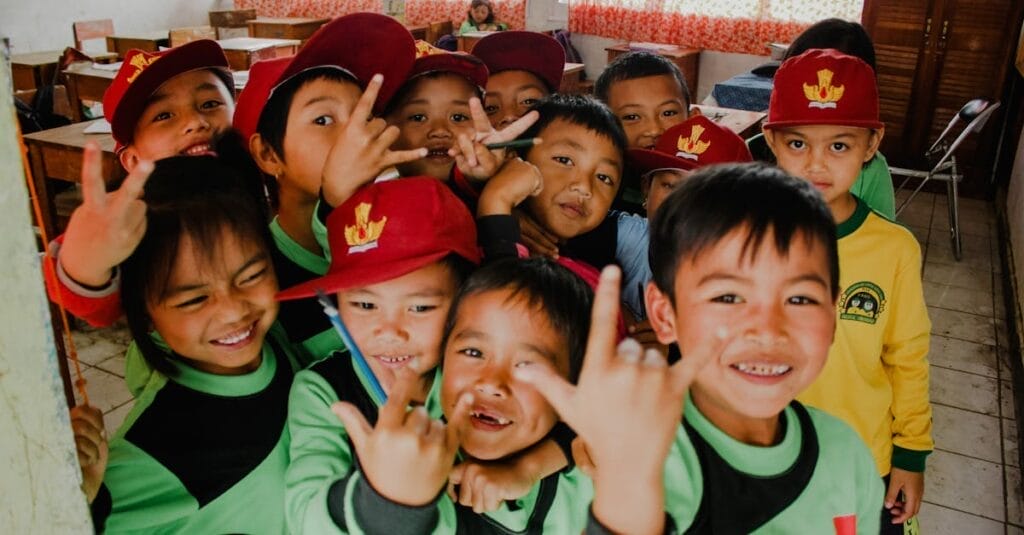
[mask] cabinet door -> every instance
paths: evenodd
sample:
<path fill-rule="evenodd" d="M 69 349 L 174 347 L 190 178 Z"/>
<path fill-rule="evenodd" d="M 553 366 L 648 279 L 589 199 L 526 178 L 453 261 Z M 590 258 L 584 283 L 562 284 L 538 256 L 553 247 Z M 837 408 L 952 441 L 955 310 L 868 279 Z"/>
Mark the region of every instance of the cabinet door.
<path fill-rule="evenodd" d="M 926 73 L 934 72 L 934 44 L 930 37 L 934 29 L 934 19 L 932 15 L 934 0 L 866 0 L 861 21 L 873 39 L 876 52 L 876 69 L 879 87 L 881 118 L 886 125 L 886 133 L 881 150 L 892 163 L 899 165 L 910 165 L 916 152 L 913 133 L 914 117 L 922 99 L 928 99 L 933 91 L 925 81 L 929 78 Z"/>

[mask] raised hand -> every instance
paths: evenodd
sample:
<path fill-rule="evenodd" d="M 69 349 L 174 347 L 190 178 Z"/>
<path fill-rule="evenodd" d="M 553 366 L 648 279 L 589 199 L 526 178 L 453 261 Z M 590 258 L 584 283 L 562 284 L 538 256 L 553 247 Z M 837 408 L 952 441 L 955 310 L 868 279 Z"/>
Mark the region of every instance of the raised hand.
<path fill-rule="evenodd" d="M 521 210 L 517 209 L 512 212 L 517 220 L 520 229 L 521 241 L 525 245 L 532 255 L 546 256 L 553 258 L 557 258 L 559 253 L 558 246 L 558 238 L 554 235 L 542 227 L 530 216 Z"/>
<path fill-rule="evenodd" d="M 454 467 L 449 477 L 448 491 L 452 500 L 473 509 L 477 514 L 497 510 L 503 501 L 517 499 L 529 493 L 537 479 L 520 468 L 514 462 L 494 461 L 486 462 L 466 461 Z"/>
<path fill-rule="evenodd" d="M 609 266 L 602 271 L 593 306 L 592 321 L 583 368 L 576 387 L 543 367 L 525 367 L 516 370 L 516 378 L 533 385 L 579 435 L 593 464 L 595 491 L 593 510 L 599 521 L 614 532 L 641 533 L 659 532 L 663 526 L 663 466 L 681 418 L 686 393 L 698 372 L 708 361 L 721 353 L 725 345 L 725 333 L 719 333 L 716 342 L 684 356 L 678 363 L 668 367 L 665 359 L 655 350 L 644 351 L 636 341 L 628 338 L 615 347 L 616 325 L 619 309 L 619 286 L 621 274 L 617 267 Z"/>
<path fill-rule="evenodd" d="M 141 161 L 123 182 L 119 189 L 108 193 L 102 173 L 102 154 L 97 142 L 88 142 L 83 152 L 82 181 L 83 202 L 71 215 L 58 259 L 66 274 L 83 285 L 97 287 L 106 285 L 111 279 L 113 269 L 132 254 L 144 236 L 146 228 L 146 205 L 141 198 L 146 181 L 153 169 L 153 162 Z"/>
<path fill-rule="evenodd" d="M 496 175 L 488 182 L 483 191 L 478 202 L 477 215 L 482 216 L 488 215 L 511 214 L 514 207 L 523 202 L 527 197 L 539 194 L 543 187 L 543 178 L 538 168 L 532 164 L 517 157 L 507 160 Z"/>
<path fill-rule="evenodd" d="M 86 495 L 89 503 L 94 500 L 102 483 L 108 460 L 109 452 L 102 412 L 94 407 L 86 405 L 80 405 L 71 409 L 70 413 L 76 448 L 83 479 L 82 488 Z"/>
<path fill-rule="evenodd" d="M 377 492 L 389 500 L 408 506 L 420 506 L 430 503 L 444 487 L 452 468 L 460 441 L 457 431 L 468 417 L 472 401 L 471 394 L 459 399 L 448 425 L 438 420 L 431 420 L 422 406 L 407 410 L 418 376 L 410 367 L 401 369 L 393 392 L 380 411 L 376 426 L 371 426 L 355 406 L 346 402 L 336 402 L 331 409 L 343 423 L 352 441 L 366 479 Z"/>
<path fill-rule="evenodd" d="M 324 197 L 331 206 L 338 206 L 364 185 L 370 182 L 383 171 L 396 165 L 426 157 L 428 150 L 424 148 L 397 151 L 389 149 L 399 136 L 400 132 L 397 126 L 388 126 L 384 120 L 372 116 L 373 107 L 384 79 L 378 73 L 371 79 L 337 138 L 325 162 L 323 173 L 322 189 Z"/>
<path fill-rule="evenodd" d="M 456 143 L 449 151 L 449 155 L 455 158 L 457 167 L 468 180 L 480 182 L 485 181 L 495 175 L 509 154 L 508 149 L 488 150 L 485 144 L 510 141 L 515 139 L 529 128 L 540 117 L 536 111 L 529 112 L 500 131 L 494 129 L 486 115 L 479 98 L 473 97 L 469 102 L 475 132 L 473 138 L 463 134 L 457 136 Z"/>

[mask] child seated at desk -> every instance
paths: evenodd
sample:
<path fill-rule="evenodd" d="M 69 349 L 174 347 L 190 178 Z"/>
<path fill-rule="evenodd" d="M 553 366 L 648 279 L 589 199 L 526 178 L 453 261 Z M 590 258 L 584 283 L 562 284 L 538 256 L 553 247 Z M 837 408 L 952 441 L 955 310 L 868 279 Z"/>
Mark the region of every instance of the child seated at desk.
<path fill-rule="evenodd" d="M 467 18 L 462 24 L 459 29 L 459 35 L 475 31 L 503 31 L 509 29 L 506 23 L 496 21 L 496 20 L 490 0 L 472 0 L 470 7 L 467 13 Z"/>

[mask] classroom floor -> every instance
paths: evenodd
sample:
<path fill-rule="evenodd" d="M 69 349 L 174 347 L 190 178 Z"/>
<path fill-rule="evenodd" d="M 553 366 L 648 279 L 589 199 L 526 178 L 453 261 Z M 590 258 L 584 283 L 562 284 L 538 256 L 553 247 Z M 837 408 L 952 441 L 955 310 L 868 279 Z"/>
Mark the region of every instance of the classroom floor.
<path fill-rule="evenodd" d="M 1024 505 L 1018 449 L 1016 416 L 1013 403 L 1001 272 L 992 203 L 963 199 L 960 210 L 964 240 L 964 259 L 958 263 L 953 259 L 946 228 L 946 197 L 924 193 L 918 196 L 899 218 L 918 236 L 924 256 L 924 290 L 933 326 L 931 346 L 931 399 L 933 406 L 935 450 L 927 462 L 925 501 L 919 516 L 924 535 L 959 534 L 1024 534 Z M 124 326 L 104 330 L 82 329 L 73 333 L 92 404 L 104 410 L 108 430 L 113 431 L 121 423 L 132 405 L 132 397 L 123 383 L 124 351 L 129 336 Z"/>

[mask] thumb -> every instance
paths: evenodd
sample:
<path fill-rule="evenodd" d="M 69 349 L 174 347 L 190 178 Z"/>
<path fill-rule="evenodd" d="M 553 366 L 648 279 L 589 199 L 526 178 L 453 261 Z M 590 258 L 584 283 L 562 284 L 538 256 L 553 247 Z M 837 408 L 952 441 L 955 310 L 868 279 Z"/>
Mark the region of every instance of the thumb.
<path fill-rule="evenodd" d="M 571 427 L 575 427 L 575 413 L 572 406 L 572 399 L 575 393 L 575 387 L 555 372 L 552 368 L 541 365 L 532 365 L 515 369 L 513 377 L 532 386 L 547 400 L 558 413 Z"/>
<path fill-rule="evenodd" d="M 357 452 L 362 449 L 373 429 L 359 410 L 353 404 L 346 402 L 334 402 L 331 407 L 332 411 L 342 423 L 356 448 Z"/>
<path fill-rule="evenodd" d="M 888 509 L 893 507 L 895 504 L 902 486 L 898 481 L 890 480 L 886 495 L 884 499 L 884 507 Z"/>
<path fill-rule="evenodd" d="M 468 420 L 473 402 L 473 395 L 467 392 L 462 394 L 458 399 L 446 426 L 446 447 L 453 453 L 457 451 L 461 442 L 461 431 L 464 425 Z"/>

